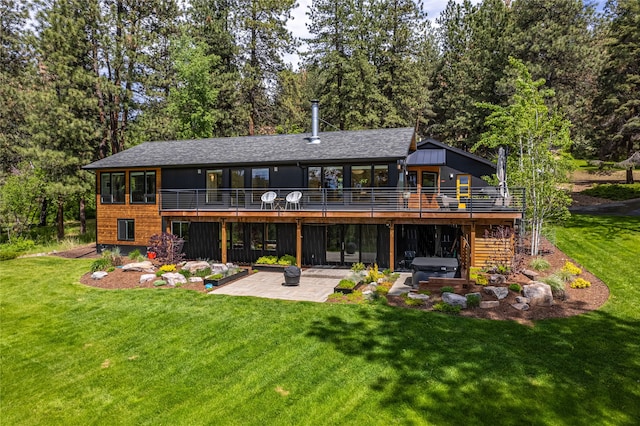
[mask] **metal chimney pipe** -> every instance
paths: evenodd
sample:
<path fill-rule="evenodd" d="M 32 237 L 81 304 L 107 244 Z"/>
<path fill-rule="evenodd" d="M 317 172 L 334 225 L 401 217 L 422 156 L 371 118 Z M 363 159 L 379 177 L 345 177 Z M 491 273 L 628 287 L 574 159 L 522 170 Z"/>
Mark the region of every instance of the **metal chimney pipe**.
<path fill-rule="evenodd" d="M 312 100 L 311 103 L 312 107 L 311 128 L 311 136 L 309 139 L 309 143 L 320 143 L 320 139 L 318 134 L 319 132 L 319 100 Z"/>

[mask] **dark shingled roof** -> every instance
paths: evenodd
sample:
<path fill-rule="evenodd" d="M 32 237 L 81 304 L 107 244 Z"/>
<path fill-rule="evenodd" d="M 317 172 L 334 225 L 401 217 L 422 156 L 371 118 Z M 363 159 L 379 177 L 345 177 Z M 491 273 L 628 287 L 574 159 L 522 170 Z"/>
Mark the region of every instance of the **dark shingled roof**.
<path fill-rule="evenodd" d="M 414 128 L 324 132 L 319 133 L 321 142 L 317 144 L 309 144 L 310 134 L 297 134 L 237 137 L 155 142 L 146 142 L 85 166 L 85 169 L 123 168 L 140 167 L 173 167 L 211 165 L 269 164 L 335 162 L 361 160 L 394 160 L 406 158 L 414 132 Z"/>

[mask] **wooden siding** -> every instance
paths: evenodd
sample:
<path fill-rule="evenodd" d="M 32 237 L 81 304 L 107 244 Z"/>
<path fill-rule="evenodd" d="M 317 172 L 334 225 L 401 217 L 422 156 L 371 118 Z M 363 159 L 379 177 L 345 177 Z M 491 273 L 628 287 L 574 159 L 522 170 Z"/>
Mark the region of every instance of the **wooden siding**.
<path fill-rule="evenodd" d="M 160 214 L 158 205 L 161 174 L 160 169 L 146 168 L 139 170 L 156 171 L 156 203 L 150 204 L 130 203 L 129 184 L 129 175 L 131 170 L 124 171 L 126 175 L 125 182 L 125 204 L 117 204 L 101 203 L 100 196 L 100 172 L 96 178 L 97 186 L 96 203 L 97 207 L 96 212 L 97 231 L 96 240 L 97 245 L 147 246 L 152 235 L 162 232 L 162 218 Z M 134 240 L 128 241 L 118 240 L 117 229 L 118 219 L 134 219 Z M 103 170 L 101 172 L 121 172 L 124 170 Z"/>
<path fill-rule="evenodd" d="M 490 236 L 485 236 L 485 230 L 489 230 L 489 226 L 477 226 L 475 240 L 473 244 L 474 249 L 473 251 L 472 266 L 479 267 L 493 266 L 497 263 L 507 265 L 511 265 L 514 255 L 514 238 L 513 233 L 509 238 L 507 246 L 498 238 L 494 238 Z"/>

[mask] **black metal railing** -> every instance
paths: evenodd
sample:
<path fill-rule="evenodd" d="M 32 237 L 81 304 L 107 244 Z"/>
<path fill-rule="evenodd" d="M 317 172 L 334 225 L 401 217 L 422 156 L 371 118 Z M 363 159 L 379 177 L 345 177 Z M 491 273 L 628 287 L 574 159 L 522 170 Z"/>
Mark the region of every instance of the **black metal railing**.
<path fill-rule="evenodd" d="M 205 189 L 176 189 L 160 191 L 160 211 L 167 211 L 271 211 L 278 212 L 302 210 L 307 211 L 337 212 L 341 211 L 368 212 L 464 212 L 470 214 L 492 212 L 522 212 L 524 208 L 524 188 L 511 189 L 508 196 L 502 196 L 496 187 L 473 188 L 466 194 L 458 194 L 455 188 L 443 189 L 439 191 L 410 189 L 402 190 L 390 188 L 358 188 L 336 189 L 321 188 L 317 189 L 303 188 L 257 189 L 250 188 L 209 190 Z M 303 195 L 298 199 L 290 195 L 297 191 Z M 263 197 L 268 191 L 276 194 L 269 196 Z"/>

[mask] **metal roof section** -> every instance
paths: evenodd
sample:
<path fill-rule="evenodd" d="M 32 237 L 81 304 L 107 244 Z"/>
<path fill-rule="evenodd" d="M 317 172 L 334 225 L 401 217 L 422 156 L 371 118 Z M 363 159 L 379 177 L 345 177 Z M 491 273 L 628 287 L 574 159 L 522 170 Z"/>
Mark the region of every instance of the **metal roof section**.
<path fill-rule="evenodd" d="M 467 157 L 471 159 L 485 164 L 495 168 L 496 164 L 486 159 L 463 150 L 447 145 L 441 142 L 431 138 L 426 139 L 418 143 L 418 151 L 423 150 L 428 150 L 429 148 L 425 149 L 424 146 L 427 145 L 431 145 L 437 148 L 445 149 L 463 156 Z"/>
<path fill-rule="evenodd" d="M 411 166 L 434 165 L 446 165 L 446 149 L 422 149 L 414 152 L 408 156 L 407 161 L 407 165 Z"/>

